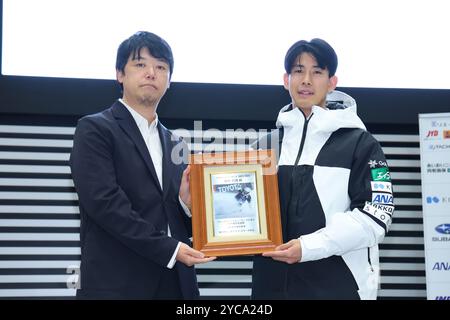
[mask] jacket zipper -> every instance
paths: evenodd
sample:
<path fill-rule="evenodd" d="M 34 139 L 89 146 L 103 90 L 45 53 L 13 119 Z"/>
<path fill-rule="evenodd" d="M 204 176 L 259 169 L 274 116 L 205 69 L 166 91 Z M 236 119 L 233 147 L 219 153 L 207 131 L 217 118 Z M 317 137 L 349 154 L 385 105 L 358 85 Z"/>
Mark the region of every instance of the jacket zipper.
<path fill-rule="evenodd" d="M 301 109 L 300 110 L 305 118 L 305 123 L 303 129 L 302 137 L 300 145 L 296 159 L 294 165 L 297 166 L 299 161 L 301 157 L 302 151 L 305 143 L 306 135 L 308 124 L 313 115 L 312 113 L 308 119 L 307 119 L 305 115 Z"/>
<path fill-rule="evenodd" d="M 297 166 L 300 159 L 305 142 L 307 129 L 308 124 L 313 114 L 312 113 L 308 120 L 305 115 L 301 109 L 300 110 L 305 118 L 305 123 L 303 128 L 302 137 L 300 145 L 297 156 L 295 161 L 294 166 Z M 284 282 L 285 289 L 287 292 L 288 284 L 288 274 L 290 269 L 288 267 L 286 271 L 285 284 Z M 294 171 L 293 169 L 291 176 L 291 184 L 294 175 Z M 292 184 L 291 187 L 292 189 Z"/>

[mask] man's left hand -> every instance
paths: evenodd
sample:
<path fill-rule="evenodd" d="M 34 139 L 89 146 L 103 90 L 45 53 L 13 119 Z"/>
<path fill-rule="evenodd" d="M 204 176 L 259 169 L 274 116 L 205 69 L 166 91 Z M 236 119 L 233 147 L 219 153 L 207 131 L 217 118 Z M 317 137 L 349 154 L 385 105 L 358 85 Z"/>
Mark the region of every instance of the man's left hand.
<path fill-rule="evenodd" d="M 261 254 L 266 257 L 271 257 L 272 259 L 290 264 L 297 263 L 301 260 L 302 252 L 300 239 L 293 239 L 286 243 L 279 246 L 275 248 L 275 251 L 267 252 Z"/>
<path fill-rule="evenodd" d="M 190 174 L 190 166 L 188 165 L 186 169 L 183 172 L 182 178 L 180 184 L 179 195 L 184 204 L 190 209 L 191 209 L 191 195 L 189 186 Z"/>

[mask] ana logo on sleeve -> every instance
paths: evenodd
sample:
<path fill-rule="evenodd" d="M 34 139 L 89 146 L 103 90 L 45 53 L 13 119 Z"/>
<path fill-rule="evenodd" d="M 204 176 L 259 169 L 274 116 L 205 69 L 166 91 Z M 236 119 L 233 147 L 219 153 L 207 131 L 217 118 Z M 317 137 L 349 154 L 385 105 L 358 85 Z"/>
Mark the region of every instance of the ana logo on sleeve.
<path fill-rule="evenodd" d="M 393 205 L 393 198 L 392 194 L 384 193 L 373 193 L 372 196 L 372 203 L 375 203 L 389 205 Z"/>
<path fill-rule="evenodd" d="M 387 167 L 384 167 L 380 168 L 372 169 L 371 172 L 372 177 L 373 181 L 384 181 L 388 182 L 392 180 L 391 179 L 389 171 Z"/>

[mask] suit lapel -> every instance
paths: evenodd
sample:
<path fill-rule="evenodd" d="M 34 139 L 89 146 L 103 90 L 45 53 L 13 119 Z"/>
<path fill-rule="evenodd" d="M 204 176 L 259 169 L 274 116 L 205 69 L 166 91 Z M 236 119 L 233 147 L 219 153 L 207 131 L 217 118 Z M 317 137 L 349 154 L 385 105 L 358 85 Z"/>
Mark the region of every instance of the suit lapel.
<path fill-rule="evenodd" d="M 120 126 L 131 139 L 135 144 L 137 148 L 139 153 L 143 159 L 152 175 L 155 184 L 158 190 L 162 193 L 161 187 L 159 183 L 155 169 L 150 155 L 144 140 L 135 121 L 132 116 L 126 108 L 120 102 L 116 101 L 112 107 L 112 111 L 117 121 Z M 164 167 L 163 172 L 164 174 Z"/>
<path fill-rule="evenodd" d="M 163 153 L 163 157 L 162 161 L 163 165 L 162 171 L 163 181 L 163 194 L 164 194 L 163 198 L 166 198 L 170 190 L 170 182 L 173 174 L 176 170 L 175 164 L 173 162 L 171 158 L 172 150 L 175 143 L 171 139 L 171 135 L 167 128 L 165 128 L 159 121 L 157 126 L 161 142 Z"/>

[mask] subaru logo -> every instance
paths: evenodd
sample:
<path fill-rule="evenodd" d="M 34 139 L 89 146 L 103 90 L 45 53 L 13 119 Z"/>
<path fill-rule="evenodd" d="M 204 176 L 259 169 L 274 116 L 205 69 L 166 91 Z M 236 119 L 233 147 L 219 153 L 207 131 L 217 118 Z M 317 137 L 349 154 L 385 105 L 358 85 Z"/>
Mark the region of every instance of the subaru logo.
<path fill-rule="evenodd" d="M 450 234 L 450 224 L 441 224 L 437 226 L 436 225 L 435 229 L 438 233 L 445 234 Z"/>

